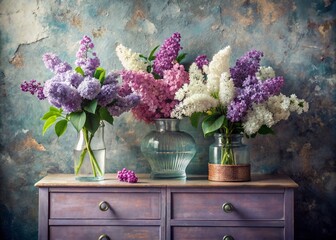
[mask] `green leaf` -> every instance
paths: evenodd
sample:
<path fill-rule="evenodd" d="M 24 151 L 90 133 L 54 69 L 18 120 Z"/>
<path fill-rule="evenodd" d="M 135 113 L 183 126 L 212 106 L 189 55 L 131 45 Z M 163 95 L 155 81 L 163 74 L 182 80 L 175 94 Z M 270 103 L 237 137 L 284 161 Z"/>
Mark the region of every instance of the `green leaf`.
<path fill-rule="evenodd" d="M 55 117 L 61 116 L 61 113 L 57 112 L 54 112 L 50 111 L 46 113 L 45 113 L 41 119 L 42 120 L 46 120 L 50 117 L 53 116 L 57 116 Z"/>
<path fill-rule="evenodd" d="M 187 53 L 181 53 L 183 54 L 179 54 L 176 59 L 177 62 L 179 63 L 186 57 Z"/>
<path fill-rule="evenodd" d="M 97 108 L 98 102 L 98 101 L 99 100 L 95 99 L 91 101 L 86 104 L 86 106 L 84 106 L 84 110 L 88 111 L 87 112 L 95 114 Z"/>
<path fill-rule="evenodd" d="M 103 120 L 104 120 L 112 125 L 113 125 L 114 120 L 113 117 L 114 116 L 111 116 L 107 109 L 102 107 L 102 108 L 99 109 L 100 118 Z"/>
<path fill-rule="evenodd" d="M 45 122 L 43 127 L 42 134 L 44 135 L 48 128 L 54 124 L 57 118 L 57 116 L 53 115 L 54 116 L 50 116 Z"/>
<path fill-rule="evenodd" d="M 75 128 L 78 132 L 83 128 L 86 121 L 86 114 L 83 110 L 83 112 L 76 112 L 70 113 L 70 121 Z"/>
<path fill-rule="evenodd" d="M 146 70 L 147 70 L 148 73 L 151 73 L 152 66 L 147 66 Z"/>
<path fill-rule="evenodd" d="M 67 128 L 68 121 L 64 119 L 59 121 L 55 124 L 55 132 L 58 137 L 62 136 L 65 132 Z"/>
<path fill-rule="evenodd" d="M 85 74 L 81 67 L 80 68 L 79 66 L 75 68 L 75 71 L 83 76 L 85 75 Z"/>
<path fill-rule="evenodd" d="M 95 114 L 87 113 L 86 122 L 85 120 L 85 125 L 84 125 L 87 130 L 93 134 L 96 132 L 100 125 L 100 119 L 101 121 L 100 117 Z"/>
<path fill-rule="evenodd" d="M 214 114 L 216 115 L 211 115 L 205 118 L 202 123 L 202 128 L 204 135 L 204 136 L 208 136 L 214 133 L 219 129 L 221 128 L 224 123 L 225 119 L 225 117 L 226 116 L 222 115 Z"/>
<path fill-rule="evenodd" d="M 154 54 L 157 49 L 158 49 L 159 45 L 155 47 L 150 53 L 148 59 L 149 61 L 153 61 L 155 58 Z"/>
<path fill-rule="evenodd" d="M 193 113 L 190 117 L 190 121 L 192 126 L 196 128 L 198 127 L 198 124 L 200 119 L 203 114 L 202 112 L 197 112 Z"/>
<path fill-rule="evenodd" d="M 105 70 L 103 68 L 99 67 L 98 67 L 95 72 L 94 75 L 95 78 L 99 80 L 102 85 L 105 79 Z"/>
<path fill-rule="evenodd" d="M 263 135 L 270 134 L 275 134 L 275 132 L 270 128 L 265 125 L 262 125 L 258 131 L 258 133 Z"/>
<path fill-rule="evenodd" d="M 140 54 L 139 57 L 144 59 L 147 60 L 147 57 L 143 56 L 145 55 Z"/>

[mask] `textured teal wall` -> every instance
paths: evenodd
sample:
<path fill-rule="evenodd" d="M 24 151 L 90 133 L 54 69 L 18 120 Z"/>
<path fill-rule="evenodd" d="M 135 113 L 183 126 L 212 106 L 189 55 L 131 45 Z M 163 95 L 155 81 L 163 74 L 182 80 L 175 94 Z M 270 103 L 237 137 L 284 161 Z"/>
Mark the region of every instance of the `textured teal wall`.
<path fill-rule="evenodd" d="M 21 93 L 19 86 L 22 80 L 35 78 L 42 81 L 52 76 L 44 67 L 41 57 L 44 52 L 55 52 L 68 62 L 73 63 L 77 49 L 77 41 L 85 34 L 92 36 L 103 67 L 109 70 L 121 68 L 114 51 L 117 43 L 122 43 L 136 51 L 146 53 L 176 31 L 182 33 L 182 44 L 189 63 L 201 52 L 211 56 L 224 46 L 231 45 L 234 59 L 253 48 L 263 51 L 265 56 L 263 64 L 273 66 L 278 75 L 284 75 L 286 80 L 284 91 L 287 95 L 294 92 L 301 98 L 305 98 L 310 104 L 310 112 L 278 124 L 275 136 L 258 137 L 249 142 L 254 173 L 284 173 L 289 175 L 301 185 L 295 193 L 295 229 L 296 239 L 332 239 L 336 234 L 336 122 L 335 115 L 336 93 L 335 48 L 336 2 L 332 0 L 285 0 L 281 1 L 271 0 L 202 0 L 184 1 L 172 0 L 142 1 L 121 0 L 117 1 L 63 0 L 30 1 L 20 0 L 1 0 L 0 5 L 0 119 L 0 239 L 37 239 L 38 193 L 33 184 L 48 173 L 73 173 L 71 155 L 72 147 L 76 137 L 75 131 L 71 129 L 59 140 L 51 132 L 42 137 L 41 131 L 42 123 L 39 119 L 48 108 L 47 102 L 39 102 L 30 95 Z M 139 151 L 139 141 L 152 127 L 134 120 L 131 114 L 126 114 L 115 120 L 115 126 L 106 126 L 107 162 L 107 172 L 113 172 L 124 167 L 134 169 L 138 172 L 149 172 L 150 167 Z M 198 145 L 198 153 L 188 168 L 188 173 L 207 173 L 207 149 L 212 140 L 203 138 L 200 129 L 194 130 L 185 120 L 180 127 L 194 136 Z"/>

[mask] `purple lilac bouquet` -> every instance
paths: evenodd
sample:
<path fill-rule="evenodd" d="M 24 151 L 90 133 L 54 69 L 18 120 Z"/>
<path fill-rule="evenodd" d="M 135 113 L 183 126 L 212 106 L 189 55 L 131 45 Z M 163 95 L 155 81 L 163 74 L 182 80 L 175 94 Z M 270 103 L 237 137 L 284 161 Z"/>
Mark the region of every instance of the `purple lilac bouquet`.
<path fill-rule="evenodd" d="M 257 134 L 264 134 L 273 133 L 272 126 L 281 120 L 287 120 L 291 112 L 301 113 L 308 111 L 308 103 L 302 99 L 298 99 L 294 93 L 289 98 L 280 92 L 284 82 L 284 78 L 275 76 L 274 70 L 270 67 L 265 67 L 260 65 L 260 61 L 263 56 L 262 52 L 254 50 L 248 52 L 238 59 L 233 67 L 230 67 L 229 63 L 231 52 L 230 45 L 214 55 L 212 61 L 209 62 L 205 56 L 201 56 L 196 59 L 196 62 L 191 65 L 189 71 L 190 83 L 184 86 L 176 93 L 175 98 L 180 101 L 172 112 L 172 117 L 181 118 L 184 116 L 189 116 L 194 127 L 198 125 L 199 120 L 203 115 L 202 125 L 202 129 L 205 136 L 211 135 L 215 133 L 220 133 L 224 136 L 222 140 L 227 145 L 222 156 L 222 164 L 235 164 L 234 156 L 230 147 L 231 135 L 243 133 L 249 137 L 253 137 Z"/>
<path fill-rule="evenodd" d="M 21 84 L 21 90 L 37 96 L 40 100 L 47 99 L 51 105 L 50 109 L 42 118 L 45 122 L 43 128 L 43 134 L 55 123 L 55 133 L 59 138 L 66 130 L 69 122 L 73 125 L 78 132 L 82 130 L 87 147 L 81 155 L 81 163 L 88 151 L 95 175 L 102 172 L 96 162 L 95 157 L 90 147 L 91 140 L 103 120 L 113 125 L 113 116 L 118 116 L 124 112 L 128 111 L 139 103 L 139 97 L 130 91 L 125 92 L 123 88 L 118 85 L 118 74 L 113 72 L 106 74 L 106 71 L 100 67 L 100 61 L 95 52 L 93 52 L 94 45 L 92 41 L 88 36 L 84 36 L 80 42 L 80 47 L 76 55 L 76 62 L 77 67 L 74 69 L 67 63 L 62 61 L 58 56 L 52 53 L 46 53 L 43 57 L 43 61 L 46 67 L 54 73 L 53 77 L 45 82 L 43 85 L 35 80 L 25 81 Z M 76 169 L 78 173 L 81 164 Z"/>
<path fill-rule="evenodd" d="M 159 46 L 155 47 L 147 57 L 138 53 L 136 53 L 120 44 L 116 49 L 117 54 L 124 68 L 120 73 L 123 81 L 123 89 L 125 93 L 134 92 L 140 96 L 140 103 L 134 108 L 132 110 L 133 115 L 138 119 L 150 123 L 159 118 L 170 118 L 172 111 L 179 102 L 179 101 L 175 99 L 175 93 L 185 84 L 189 82 L 189 76 L 183 65 L 179 64 L 186 54 L 179 54 L 179 52 L 182 48 L 180 44 L 181 37 L 180 33 L 174 33 L 170 38 L 166 39 L 156 55 L 155 52 Z"/>

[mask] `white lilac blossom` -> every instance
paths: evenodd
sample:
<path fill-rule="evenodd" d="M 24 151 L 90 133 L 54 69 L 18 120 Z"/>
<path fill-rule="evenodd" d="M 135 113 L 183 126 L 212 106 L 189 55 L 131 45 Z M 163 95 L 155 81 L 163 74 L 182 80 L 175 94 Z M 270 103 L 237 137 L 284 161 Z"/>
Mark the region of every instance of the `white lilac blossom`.
<path fill-rule="evenodd" d="M 127 48 L 121 44 L 119 44 L 116 48 L 116 53 L 122 65 L 126 70 L 141 71 L 146 71 L 147 69 L 148 64 L 142 59 L 140 58 L 140 54 L 132 51 L 131 49 Z"/>
<path fill-rule="evenodd" d="M 190 80 L 189 84 L 185 84 L 177 91 L 175 95 L 175 99 L 181 101 L 185 98 L 189 97 L 197 93 L 204 93 L 206 90 L 206 86 L 204 83 L 205 81 L 204 76 L 202 72 L 196 64 L 197 63 L 194 63 L 190 66 L 189 71 L 189 80 Z"/>
<path fill-rule="evenodd" d="M 207 84 L 208 90 L 212 93 L 218 92 L 220 79 L 222 73 L 230 71 L 229 70 L 229 64 L 231 53 L 231 48 L 232 47 L 228 46 L 216 53 L 209 64 L 209 66 L 207 78 Z"/>
<path fill-rule="evenodd" d="M 265 80 L 270 78 L 274 78 L 275 77 L 275 73 L 272 67 L 268 66 L 269 67 L 262 66 L 261 65 L 259 69 L 257 73 L 256 71 L 256 78 L 259 80 Z"/>
<path fill-rule="evenodd" d="M 274 123 L 273 114 L 266 108 L 265 104 L 253 104 L 251 109 L 249 110 L 248 111 L 243 123 L 244 132 L 248 135 L 252 135 L 256 133 L 263 125 L 265 125 L 270 128 L 274 125 Z"/>
<path fill-rule="evenodd" d="M 223 106 L 227 107 L 232 100 L 234 99 L 236 92 L 233 80 L 231 79 L 229 73 L 227 72 L 223 72 L 225 73 L 222 73 L 219 85 L 219 96 L 220 104 Z"/>
<path fill-rule="evenodd" d="M 212 108 L 215 108 L 219 104 L 218 100 L 214 98 L 207 94 L 203 94 L 199 93 L 200 94 L 195 94 L 187 98 L 182 102 L 174 108 L 174 109 L 171 114 L 171 117 L 181 119 L 185 116 L 190 117 L 193 113 L 200 112 L 204 112 Z"/>

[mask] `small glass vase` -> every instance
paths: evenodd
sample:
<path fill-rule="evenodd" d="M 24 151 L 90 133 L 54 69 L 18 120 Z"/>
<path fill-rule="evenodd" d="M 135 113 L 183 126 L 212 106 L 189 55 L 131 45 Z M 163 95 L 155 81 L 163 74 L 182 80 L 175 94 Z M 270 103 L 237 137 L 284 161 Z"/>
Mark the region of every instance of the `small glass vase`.
<path fill-rule="evenodd" d="M 214 134 L 215 142 L 209 146 L 209 150 L 208 179 L 212 181 L 250 181 L 250 166 L 249 151 L 248 146 L 242 143 L 243 134 L 233 134 L 227 138 L 225 135 L 216 133 Z"/>
<path fill-rule="evenodd" d="M 151 179 L 186 179 L 186 169 L 196 152 L 196 145 L 192 136 L 185 132 L 179 130 L 179 124 L 180 120 L 176 119 L 157 119 L 155 122 L 156 130 L 152 131 L 145 136 L 141 143 L 141 151 L 148 161 L 151 167 Z"/>
<path fill-rule="evenodd" d="M 104 139 L 104 124 L 102 120 L 99 127 L 96 132 L 92 135 L 85 127 L 78 133 L 78 140 L 76 145 L 73 151 L 74 165 L 75 179 L 79 181 L 99 181 L 104 180 L 105 168 L 106 151 Z"/>

